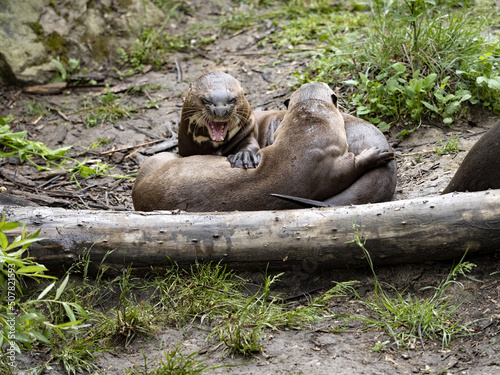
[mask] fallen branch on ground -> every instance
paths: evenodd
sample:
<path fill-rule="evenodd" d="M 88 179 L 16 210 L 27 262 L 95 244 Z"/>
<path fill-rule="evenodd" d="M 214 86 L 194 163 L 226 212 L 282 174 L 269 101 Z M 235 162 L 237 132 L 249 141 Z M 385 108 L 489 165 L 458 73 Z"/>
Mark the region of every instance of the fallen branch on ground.
<path fill-rule="evenodd" d="M 105 258 L 105 263 L 120 270 L 130 265 L 138 272 L 168 267 L 173 260 L 183 267 L 197 261 L 221 261 L 234 269 L 246 270 L 269 267 L 274 270 L 290 269 L 299 272 L 312 273 L 320 269 L 359 267 L 367 264 L 358 245 L 348 242 L 354 238 L 353 223 L 360 229 L 375 265 L 442 260 L 461 256 L 469 248 L 469 255 L 500 250 L 500 190 L 491 190 L 486 192 L 460 193 L 349 207 L 275 211 L 188 214 L 184 213 L 156 212 L 149 213 L 71 210 L 43 207 L 0 207 L 8 221 L 27 223 L 27 232 L 41 231 L 39 236 L 45 239 L 32 245 L 30 254 L 53 271 L 68 267 L 88 250 L 94 265 L 98 265 Z M 15 230 L 7 232 L 10 237 L 20 234 Z"/>

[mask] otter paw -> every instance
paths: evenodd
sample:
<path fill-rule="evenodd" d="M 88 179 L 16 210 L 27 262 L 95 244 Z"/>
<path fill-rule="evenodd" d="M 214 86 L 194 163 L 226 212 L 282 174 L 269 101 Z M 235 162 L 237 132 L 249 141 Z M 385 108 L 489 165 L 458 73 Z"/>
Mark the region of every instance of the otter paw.
<path fill-rule="evenodd" d="M 359 156 L 363 158 L 365 162 L 373 167 L 385 165 L 395 158 L 394 152 L 387 150 L 381 150 L 376 147 L 374 147 L 367 149 L 363 150 Z"/>
<path fill-rule="evenodd" d="M 248 150 L 244 150 L 237 153 L 229 155 L 227 158 L 230 163 L 232 167 L 247 169 L 252 168 L 256 168 L 260 161 L 260 155 Z"/>

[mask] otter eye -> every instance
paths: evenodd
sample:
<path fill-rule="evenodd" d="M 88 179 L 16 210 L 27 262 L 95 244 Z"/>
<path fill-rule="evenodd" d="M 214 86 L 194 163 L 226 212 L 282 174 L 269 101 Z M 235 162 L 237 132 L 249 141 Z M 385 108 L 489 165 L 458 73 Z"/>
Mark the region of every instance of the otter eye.
<path fill-rule="evenodd" d="M 201 100 L 203 104 L 207 104 L 208 105 L 212 104 L 212 102 L 210 100 L 203 98 Z"/>
<path fill-rule="evenodd" d="M 228 104 L 232 104 L 236 103 L 237 98 L 233 98 L 229 100 L 228 99 Z"/>

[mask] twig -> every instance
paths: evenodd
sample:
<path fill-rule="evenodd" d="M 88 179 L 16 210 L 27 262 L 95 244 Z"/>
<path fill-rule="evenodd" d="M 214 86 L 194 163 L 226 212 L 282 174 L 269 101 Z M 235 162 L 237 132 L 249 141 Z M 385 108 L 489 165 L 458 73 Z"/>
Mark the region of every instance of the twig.
<path fill-rule="evenodd" d="M 175 64 L 177 72 L 177 82 L 182 82 L 183 78 L 182 70 L 180 66 L 180 65 L 177 60 L 175 60 Z"/>
<path fill-rule="evenodd" d="M 101 153 L 101 155 L 105 155 L 128 150 L 145 146 L 161 142 L 164 140 L 162 139 L 158 139 L 156 140 L 140 144 L 134 146 L 130 146 L 112 150 L 106 151 Z"/>
<path fill-rule="evenodd" d="M 69 118 L 62 112 L 58 109 L 53 107 L 49 107 L 48 109 L 55 112 L 62 118 L 66 121 L 70 122 Z"/>
<path fill-rule="evenodd" d="M 139 128 L 131 124 L 125 123 L 125 125 L 140 133 L 141 133 L 151 138 L 155 139 L 159 139 L 160 137 L 156 135 L 145 130 Z"/>
<path fill-rule="evenodd" d="M 135 150 L 129 154 L 125 156 L 124 160 L 125 159 L 129 158 L 133 156 L 140 151 L 138 150 L 140 149 L 137 149 Z"/>
<path fill-rule="evenodd" d="M 59 175 L 58 175 L 50 179 L 44 183 L 37 187 L 37 189 L 40 189 L 49 184 L 57 179 L 58 179 L 63 176 Z"/>

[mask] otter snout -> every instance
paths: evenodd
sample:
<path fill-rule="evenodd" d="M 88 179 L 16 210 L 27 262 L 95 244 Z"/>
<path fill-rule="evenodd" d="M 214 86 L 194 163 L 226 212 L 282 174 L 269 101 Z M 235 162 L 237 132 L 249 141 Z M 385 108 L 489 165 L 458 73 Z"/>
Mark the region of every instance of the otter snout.
<path fill-rule="evenodd" d="M 214 105 L 212 106 L 210 106 L 210 111 L 214 117 L 226 117 L 230 115 L 231 111 L 231 106 L 229 105 L 222 105 L 218 106 Z"/>
<path fill-rule="evenodd" d="M 204 103 L 208 108 L 212 116 L 222 118 L 230 116 L 237 99 L 237 97 L 230 94 L 226 87 L 224 90 L 215 90 L 211 92 L 209 96 L 203 100 Z"/>

